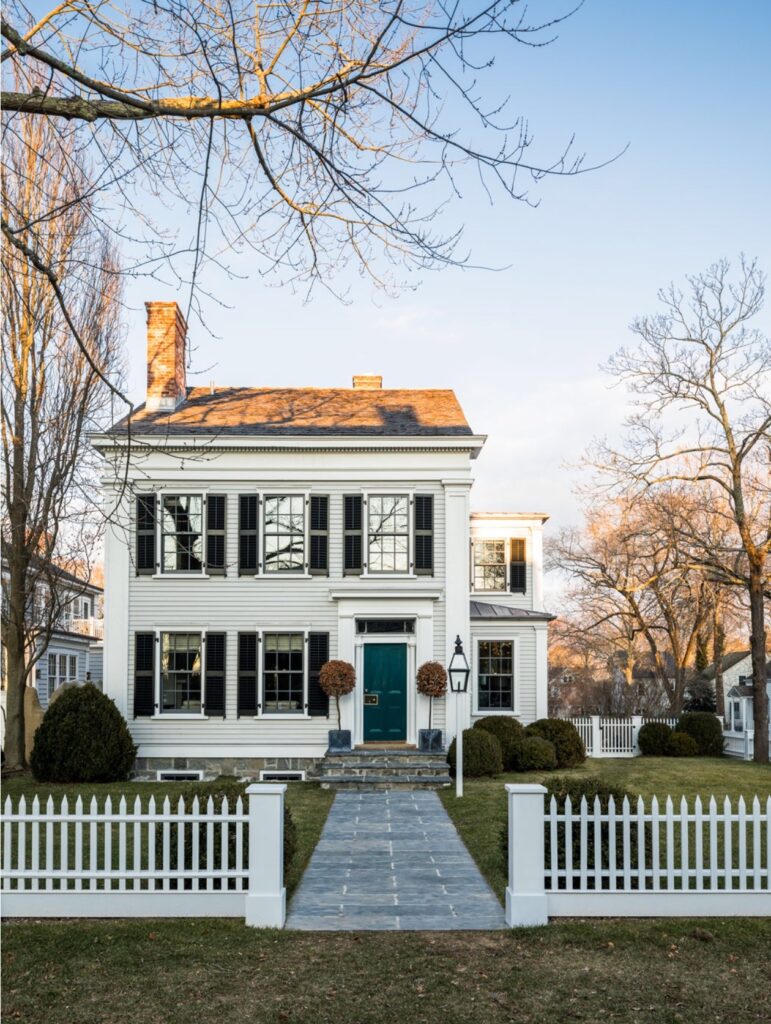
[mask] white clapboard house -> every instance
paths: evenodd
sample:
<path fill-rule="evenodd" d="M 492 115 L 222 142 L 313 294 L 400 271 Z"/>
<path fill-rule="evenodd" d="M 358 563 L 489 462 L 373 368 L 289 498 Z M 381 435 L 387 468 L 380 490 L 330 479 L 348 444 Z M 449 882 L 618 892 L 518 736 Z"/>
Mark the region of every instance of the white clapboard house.
<path fill-rule="evenodd" d="M 319 669 L 328 659 L 342 659 L 356 666 L 356 690 L 341 700 L 342 723 L 357 748 L 413 746 L 429 723 L 429 701 L 415 690 L 416 669 L 430 659 L 447 665 L 459 635 L 472 668 L 468 693 L 459 706 L 463 726 L 484 715 L 514 715 L 526 723 L 547 714 L 547 621 L 542 592 L 542 514 L 471 514 L 472 466 L 486 439 L 472 431 L 452 390 L 383 389 L 380 377 L 353 377 L 353 388 L 186 387 L 186 325 L 176 303 L 148 303 L 148 382 L 146 403 L 131 418 L 92 440 L 105 459 L 105 500 L 114 513 L 105 544 L 105 690 L 123 712 L 139 747 L 136 772 L 147 779 L 176 772 L 254 776 L 282 771 L 318 773 L 337 714 L 318 685 Z M 443 730 L 446 745 L 458 730 L 454 696 L 434 701 L 432 726 Z"/>

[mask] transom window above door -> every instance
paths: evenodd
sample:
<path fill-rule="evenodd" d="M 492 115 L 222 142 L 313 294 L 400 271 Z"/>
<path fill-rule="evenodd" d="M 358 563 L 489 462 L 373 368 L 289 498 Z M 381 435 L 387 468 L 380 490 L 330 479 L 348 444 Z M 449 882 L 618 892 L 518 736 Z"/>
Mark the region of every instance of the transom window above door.
<path fill-rule="evenodd" d="M 203 495 L 163 495 L 161 506 L 161 551 L 162 567 L 164 572 L 202 572 L 204 559 L 203 506 Z"/>
<path fill-rule="evenodd" d="M 264 497 L 264 536 L 263 571 L 267 573 L 276 572 L 302 572 L 305 567 L 305 512 L 306 500 L 304 494 L 268 496 Z"/>
<path fill-rule="evenodd" d="M 373 573 L 410 573 L 410 511 L 408 495 L 370 495 L 368 501 L 368 572 Z"/>
<path fill-rule="evenodd" d="M 513 640 L 480 640 L 478 646 L 478 671 L 477 704 L 479 711 L 514 711 Z"/>

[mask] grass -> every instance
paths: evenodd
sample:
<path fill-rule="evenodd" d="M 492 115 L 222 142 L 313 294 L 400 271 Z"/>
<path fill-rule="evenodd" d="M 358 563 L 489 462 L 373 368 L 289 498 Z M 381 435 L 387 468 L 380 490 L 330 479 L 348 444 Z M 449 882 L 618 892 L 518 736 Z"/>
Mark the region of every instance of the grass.
<path fill-rule="evenodd" d="M 704 800 L 714 794 L 719 802 L 727 795 L 734 800 L 743 795 L 746 799 L 771 794 L 771 766 L 717 758 L 646 758 L 589 760 L 577 769 L 557 772 L 558 775 L 598 776 L 615 786 L 619 786 L 648 800 L 655 794 L 661 801 L 669 795 L 678 802 L 684 794 L 690 801 L 698 794 Z M 490 779 L 465 780 L 463 799 L 456 800 L 454 789 L 442 790 L 440 795 L 464 842 L 496 893 L 502 898 L 506 885 L 505 867 L 500 845 L 500 833 L 506 819 L 506 798 L 504 782 L 543 782 L 551 773 L 536 772 L 503 775 Z"/>
<path fill-rule="evenodd" d="M 23 794 L 29 804 L 36 794 L 43 803 L 51 794 L 58 809 L 62 797 L 66 796 L 72 808 L 77 797 L 82 796 L 85 805 L 96 795 L 100 808 L 109 795 L 116 810 L 121 796 L 125 796 L 129 805 L 140 795 L 144 806 L 152 794 L 158 802 L 167 795 L 174 801 L 175 794 L 190 787 L 190 783 L 164 782 L 160 783 L 130 782 L 103 784 L 46 784 L 36 782 L 29 774 L 3 779 L 2 798 L 11 797 L 15 807 Z M 286 799 L 297 829 L 297 848 L 285 881 L 288 894 L 292 893 L 299 881 L 318 840 L 334 796 L 334 792 L 323 790 L 315 783 L 291 783 L 287 784 Z M 195 786 L 205 792 L 208 787 L 205 782 Z"/>
<path fill-rule="evenodd" d="M 550 1024 L 610 1020 L 618 1024 L 714 1024 L 768 1020 L 768 987 L 771 982 L 771 923 L 767 921 L 622 921 L 564 922 L 545 929 L 487 933 L 309 933 L 252 931 L 236 921 L 16 922 L 5 927 L 3 948 L 4 1020 L 30 1024 L 255 1024 L 380 1024 L 405 1019 L 417 1024 L 459 1024 L 463 1022 Z"/>

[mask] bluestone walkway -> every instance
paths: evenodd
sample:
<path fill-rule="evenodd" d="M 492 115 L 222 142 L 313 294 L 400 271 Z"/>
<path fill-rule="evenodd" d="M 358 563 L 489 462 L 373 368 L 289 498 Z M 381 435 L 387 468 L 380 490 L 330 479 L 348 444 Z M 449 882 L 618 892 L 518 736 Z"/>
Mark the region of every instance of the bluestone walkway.
<path fill-rule="evenodd" d="M 505 927 L 503 909 L 468 852 L 434 791 L 356 791 L 338 793 L 306 872 L 290 904 L 286 927 L 294 930 L 448 930 L 501 929 Z"/>

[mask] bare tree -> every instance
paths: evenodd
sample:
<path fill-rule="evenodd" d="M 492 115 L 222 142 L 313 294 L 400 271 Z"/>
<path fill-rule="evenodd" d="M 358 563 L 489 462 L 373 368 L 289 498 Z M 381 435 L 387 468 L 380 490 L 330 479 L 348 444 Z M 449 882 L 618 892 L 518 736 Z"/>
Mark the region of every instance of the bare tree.
<path fill-rule="evenodd" d="M 75 319 L 85 353 L 76 342 L 48 275 L 40 272 L 20 247 L 4 245 L 2 257 L 3 340 L 1 407 L 4 480 L 2 503 L 3 637 L 7 659 L 7 718 L 5 751 L 8 768 L 24 767 L 24 691 L 35 665 L 61 618 L 64 602 L 73 597 L 73 580 L 62 583 L 65 569 L 87 582 L 87 560 L 98 540 L 99 524 L 92 514 L 98 503 L 98 476 L 86 433 L 110 420 L 110 392 L 103 378 L 121 376 L 121 343 L 119 319 L 120 280 L 115 254 L 108 240 L 94 231 L 89 215 L 87 175 L 72 157 L 64 167 L 56 160 L 62 149 L 49 122 L 26 117 L 17 127 L 21 138 L 7 142 L 2 187 L 3 216 L 31 226 L 17 236 L 24 247 L 31 244 L 54 275 L 70 316 Z"/>
<path fill-rule="evenodd" d="M 691 563 L 713 582 L 746 591 L 750 612 L 756 761 L 768 762 L 768 704 L 766 681 L 765 605 L 769 598 L 771 531 L 771 342 L 753 325 L 764 304 L 765 280 L 755 261 L 742 260 L 735 278 L 726 259 L 688 280 L 687 293 L 672 285 L 659 293 L 662 312 L 636 320 L 631 326 L 639 346 L 621 349 L 610 362 L 609 370 L 628 387 L 639 409 L 630 422 L 626 446 L 619 451 L 605 447 L 596 454 L 596 463 L 626 495 L 654 493 L 678 483 L 686 488 L 719 529 L 700 529 L 683 519 L 678 527 L 690 550 Z"/>

